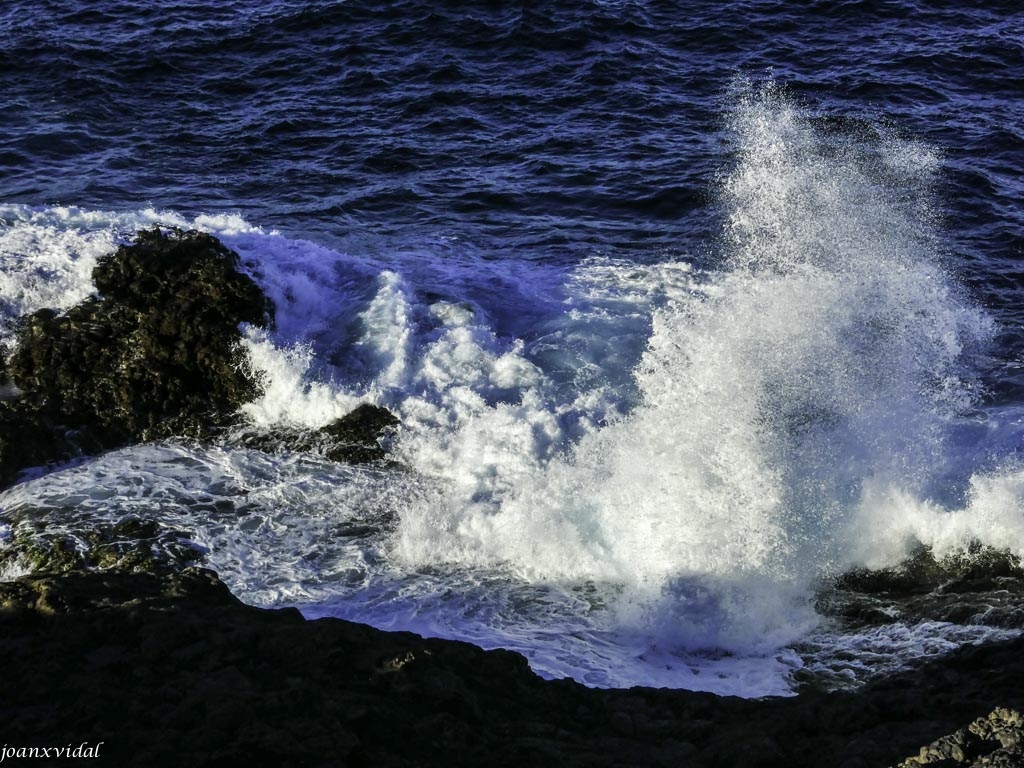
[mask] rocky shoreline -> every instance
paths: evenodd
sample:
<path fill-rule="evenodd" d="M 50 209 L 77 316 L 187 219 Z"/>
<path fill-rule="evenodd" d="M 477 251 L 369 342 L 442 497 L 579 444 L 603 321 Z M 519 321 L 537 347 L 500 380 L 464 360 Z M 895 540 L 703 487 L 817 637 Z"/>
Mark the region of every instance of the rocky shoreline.
<path fill-rule="evenodd" d="M 0 583 L 0 740 L 8 749 L 102 742 L 104 764 L 118 765 L 429 766 L 752 766 L 1023 765 L 1024 639 L 970 648 L 853 691 L 831 693 L 808 687 L 793 698 L 746 700 L 670 689 L 595 690 L 573 682 L 540 680 L 517 653 L 398 633 L 335 619 L 306 620 L 295 610 L 265 610 L 244 605 L 230 593 L 179 532 L 128 517 L 76 536 L 33 529 L 31 518 L 18 520 L 0 551 L 0 571 L 29 574 Z M 108 449 L 153 439 L 230 440 L 261 451 L 310 451 L 333 461 L 382 462 L 396 417 L 369 404 L 316 431 L 285 427 L 268 434 L 240 421 L 237 407 L 258 394 L 261 384 L 241 352 L 239 323 L 272 324 L 274 309 L 240 268 L 239 257 L 207 234 L 154 228 L 100 261 L 94 274 L 97 296 L 62 313 L 45 309 L 20 319 L 13 348 L 0 351 L 0 485 L 16 484 L 24 471 L 40 471 Z M 976 610 L 966 595 L 1004 593 L 1011 597 L 992 620 L 1019 627 L 1024 574 L 1015 560 L 937 564 L 925 552 L 896 573 L 849 574 L 821 608 L 835 617 L 866 623 L 890 621 L 893 586 L 907 615 Z"/>
<path fill-rule="evenodd" d="M 534 675 L 521 655 L 401 632 L 385 632 L 339 619 L 304 620 L 296 609 L 266 610 L 242 605 L 210 571 L 191 568 L 163 574 L 73 571 L 62 575 L 35 575 L 0 584 L 0 645 L 5 659 L 0 710 L 7 745 L 41 746 L 103 741 L 105 764 L 141 766 L 185 765 L 364 766 L 833 766 L 837 768 L 901 765 L 1024 765 L 1024 639 L 998 645 L 968 648 L 919 669 L 872 683 L 855 692 L 805 692 L 793 698 L 749 700 L 665 689 L 598 690 L 568 680 L 546 681 Z"/>

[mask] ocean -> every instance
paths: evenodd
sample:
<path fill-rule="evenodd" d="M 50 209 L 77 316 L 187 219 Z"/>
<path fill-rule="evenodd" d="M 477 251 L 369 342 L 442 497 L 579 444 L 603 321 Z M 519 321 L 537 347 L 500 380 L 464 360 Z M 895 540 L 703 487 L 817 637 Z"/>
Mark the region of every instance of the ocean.
<path fill-rule="evenodd" d="M 678 687 L 751 697 L 792 694 L 801 680 L 845 688 L 964 645 L 1020 633 L 1023 612 L 994 587 L 973 610 L 927 615 L 885 605 L 890 621 L 848 622 L 825 609 L 830 584 L 852 569 L 892 569 L 924 547 L 938 557 L 968 557 L 981 546 L 1024 555 L 1024 92 L 1024 15 L 1017 3 L 869 2 L 570 0 L 524 4 L 307 0 L 121 2 L 0 0 L 0 341 L 11 343 L 17 317 L 42 307 L 67 308 L 91 294 L 95 260 L 153 223 L 208 231 L 236 251 L 277 309 L 273 329 L 244 328 L 245 346 L 265 392 L 242 409 L 252 424 L 318 427 L 368 401 L 401 417 L 390 466 L 345 466 L 306 453 L 263 453 L 231 442 L 167 441 L 130 447 L 50 471 L 30 472 L 0 495 L 0 541 L 24 527 L 76 536 L 98 524 L 138 516 L 182 535 L 243 601 L 521 651 L 542 677 L 570 677 L 593 687 Z"/>

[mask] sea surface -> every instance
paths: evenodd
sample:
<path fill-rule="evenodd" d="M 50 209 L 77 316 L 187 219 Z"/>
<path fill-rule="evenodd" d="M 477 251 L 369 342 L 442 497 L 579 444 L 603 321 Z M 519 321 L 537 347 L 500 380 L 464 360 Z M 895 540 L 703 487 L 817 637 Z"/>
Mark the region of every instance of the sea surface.
<path fill-rule="evenodd" d="M 1024 14 L 1018 2 L 663 2 L 641 0 L 490 2 L 0 0 L 0 340 L 11 341 L 15 318 L 41 307 L 67 308 L 90 294 L 94 261 L 151 224 L 208 230 L 238 252 L 278 309 L 275 329 L 245 329 L 245 344 L 266 391 L 243 410 L 255 424 L 320 426 L 365 401 L 391 408 L 403 421 L 391 447 L 400 467 L 348 467 L 313 456 L 174 441 L 128 448 L 25 480 L 0 494 L 0 539 L 26 525 L 72 532 L 133 515 L 182 532 L 241 599 L 259 606 L 297 606 L 309 617 L 331 616 L 522 651 L 538 673 L 605 687 L 653 685 L 753 696 L 791 693 L 798 678 L 850 685 L 963 645 L 1018 632 L 1023 624 L 982 610 L 956 620 L 892 614 L 893 622 L 852 625 L 822 611 L 821 594 L 848 569 L 893 567 L 924 546 L 940 557 L 986 546 L 1024 555 Z"/>

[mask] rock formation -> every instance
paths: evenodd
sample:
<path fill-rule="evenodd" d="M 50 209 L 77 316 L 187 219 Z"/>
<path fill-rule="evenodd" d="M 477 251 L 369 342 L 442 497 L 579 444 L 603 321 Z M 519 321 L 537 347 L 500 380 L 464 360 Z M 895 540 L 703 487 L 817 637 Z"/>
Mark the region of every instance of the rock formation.
<path fill-rule="evenodd" d="M 240 347 L 239 323 L 265 324 L 272 318 L 272 308 L 254 282 L 239 270 L 239 257 L 207 233 L 155 228 L 140 232 L 135 241 L 100 259 L 93 274 L 98 294 L 61 314 L 46 308 L 21 319 L 15 347 L 4 367 L 21 396 L 3 403 L 0 412 L 0 464 L 4 480 L 25 466 L 62 460 L 133 442 L 171 436 L 207 436 L 231 421 L 239 406 L 259 393 L 259 382 L 249 370 Z"/>
<path fill-rule="evenodd" d="M 349 413 L 316 430 L 309 430 L 284 426 L 266 430 L 247 430 L 237 435 L 236 439 L 246 446 L 269 452 L 275 452 L 283 450 L 315 453 L 333 461 L 358 464 L 385 460 L 387 453 L 382 444 L 399 424 L 399 420 L 389 410 L 370 404 L 362 404 Z"/>
<path fill-rule="evenodd" d="M 14 350 L 0 351 L 0 386 L 12 383 L 18 396 L 0 401 L 0 485 L 10 483 L 21 469 L 60 462 L 141 441 L 170 437 L 208 438 L 238 423 L 238 407 L 256 397 L 262 389 L 240 344 L 240 323 L 262 326 L 272 321 L 273 307 L 250 277 L 241 272 L 239 256 L 207 233 L 155 227 L 138 233 L 135 241 L 100 259 L 92 275 L 98 294 L 62 313 L 46 308 L 20 319 Z M 256 446 L 315 451 L 337 461 L 371 462 L 385 457 L 378 438 L 398 421 L 385 409 L 367 405 L 316 432 L 284 428 L 273 434 L 250 436 Z"/>
<path fill-rule="evenodd" d="M 881 768 L 918 754 L 902 765 L 982 765 L 980 755 L 1000 758 L 991 765 L 1019 765 L 1020 708 L 1024 705 L 1024 640 L 970 649 L 850 693 L 807 692 L 793 698 L 746 700 L 670 689 L 597 690 L 567 680 L 545 681 L 535 676 L 519 654 L 397 632 L 391 633 L 336 619 L 305 620 L 294 609 L 266 610 L 241 605 L 211 571 L 187 568 L 156 573 L 82 572 L 34 575 L 0 585 L 0 641 L 5 670 L 0 679 L 0 720 L 6 745 L 62 745 L 104 741 L 103 756 L 110 765 L 393 766 L 668 766 Z"/>

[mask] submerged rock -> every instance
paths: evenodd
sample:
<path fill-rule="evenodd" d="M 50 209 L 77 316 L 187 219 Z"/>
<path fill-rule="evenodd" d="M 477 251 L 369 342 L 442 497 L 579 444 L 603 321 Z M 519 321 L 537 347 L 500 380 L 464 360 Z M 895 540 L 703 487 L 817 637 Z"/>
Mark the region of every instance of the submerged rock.
<path fill-rule="evenodd" d="M 273 308 L 255 283 L 240 271 L 240 257 L 209 234 L 156 227 L 138 233 L 135 241 L 100 259 L 92 275 L 99 294 L 60 314 L 47 308 L 21 318 L 15 348 L 0 368 L 18 391 L 18 397 L 0 404 L 0 481 L 10 480 L 19 469 L 140 441 L 171 436 L 206 437 L 234 421 L 238 407 L 262 391 L 240 345 L 239 323 L 263 325 L 272 320 Z"/>
<path fill-rule="evenodd" d="M 115 522 L 96 521 L 91 523 L 83 522 L 67 530 L 51 529 L 43 522 L 36 520 L 31 511 L 21 513 L 14 521 L 9 539 L 0 546 L 0 573 L 56 574 L 82 570 L 115 571 L 129 573 L 175 572 L 198 563 L 203 559 L 203 552 L 190 542 L 188 533 L 163 526 L 155 521 L 129 516 Z"/>
<path fill-rule="evenodd" d="M 349 463 L 366 463 L 385 460 L 387 453 L 385 444 L 400 422 L 394 414 L 384 408 L 370 404 L 362 404 L 349 413 L 316 430 L 310 430 L 291 427 L 279 427 L 264 431 L 242 433 L 239 439 L 245 446 L 268 452 L 293 451 L 314 453 L 334 461 Z"/>

